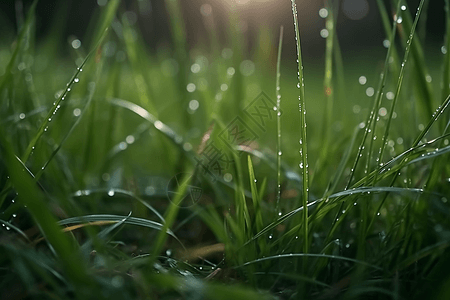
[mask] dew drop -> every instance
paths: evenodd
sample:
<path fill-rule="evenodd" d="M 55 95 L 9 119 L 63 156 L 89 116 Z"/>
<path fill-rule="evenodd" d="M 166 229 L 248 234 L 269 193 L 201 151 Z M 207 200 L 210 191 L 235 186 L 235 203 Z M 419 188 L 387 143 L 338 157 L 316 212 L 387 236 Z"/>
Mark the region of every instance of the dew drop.
<path fill-rule="evenodd" d="M 319 11 L 319 16 L 322 18 L 326 18 L 328 15 L 328 10 L 325 8 L 321 8 Z"/>
<path fill-rule="evenodd" d="M 133 144 L 135 140 L 134 136 L 132 135 L 128 135 L 126 138 L 126 142 L 129 144 Z"/>
<path fill-rule="evenodd" d="M 108 192 L 108 196 L 112 197 L 112 195 L 113 197 L 115 193 L 114 190 L 109 190 Z"/>

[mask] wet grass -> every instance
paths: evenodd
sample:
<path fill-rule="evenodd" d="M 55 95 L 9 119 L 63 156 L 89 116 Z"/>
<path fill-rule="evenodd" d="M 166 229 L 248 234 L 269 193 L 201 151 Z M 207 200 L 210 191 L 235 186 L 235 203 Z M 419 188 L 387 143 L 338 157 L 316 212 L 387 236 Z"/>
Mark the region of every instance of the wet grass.
<path fill-rule="evenodd" d="M 19 31 L 0 43 L 0 277 L 0 299 L 154 299 L 447 299 L 450 293 L 449 158 L 450 15 L 449 0 L 445 1 L 447 28 L 438 69 L 429 66 L 422 36 L 427 0 L 411 8 L 405 1 L 377 2 L 386 36 L 384 54 L 375 80 L 364 70 L 350 76 L 340 52 L 337 2 L 329 1 L 320 13 L 326 32 L 323 77 L 316 77 L 317 70 L 308 70 L 302 56 L 302 27 L 298 25 L 296 1 L 291 1 L 295 36 L 286 36 L 286 28 L 261 28 L 257 41 L 260 50 L 250 56 L 236 24 L 240 20 L 239 11 L 233 8 L 229 13 L 228 44 L 222 45 L 216 33 L 215 16 L 207 4 L 200 7 L 208 34 L 209 46 L 188 46 L 180 1 L 166 0 L 174 46 L 149 51 L 135 21 L 136 14 L 126 11 L 120 1 L 111 1 L 99 8 L 85 41 L 69 40 L 71 58 L 55 56 L 54 48 L 66 44 L 54 29 L 42 44 L 35 40 L 35 1 L 22 20 Z M 297 62 L 283 62 L 282 51 L 288 38 L 296 41 Z M 278 53 L 273 61 L 268 44 Z"/>

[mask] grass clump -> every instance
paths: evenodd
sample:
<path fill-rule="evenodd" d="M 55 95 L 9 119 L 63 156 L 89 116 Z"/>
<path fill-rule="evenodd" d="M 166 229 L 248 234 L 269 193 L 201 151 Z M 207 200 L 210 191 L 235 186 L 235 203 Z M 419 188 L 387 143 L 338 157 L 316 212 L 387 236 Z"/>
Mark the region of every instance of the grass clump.
<path fill-rule="evenodd" d="M 448 160 L 449 147 L 450 53 L 442 50 L 440 68 L 430 76 L 424 40 L 419 34 L 428 1 L 422 0 L 415 9 L 403 1 L 377 2 L 385 32 L 387 49 L 373 88 L 365 90 L 373 105 L 359 100 L 365 93 L 359 88 L 351 88 L 355 80 L 344 80 L 348 73 L 339 45 L 338 2 L 328 1 L 321 13 L 327 30 L 323 78 L 315 80 L 302 56 L 301 31 L 296 2 L 291 0 L 294 37 L 286 36 L 287 27 L 281 27 L 274 46 L 278 54 L 272 69 L 270 51 L 264 51 L 279 28 L 263 29 L 258 33 L 260 50 L 251 56 L 238 29 L 239 11 L 234 5 L 230 12 L 227 47 L 217 36 L 214 12 L 208 3 L 200 7 L 208 36 L 209 46 L 189 45 L 180 1 L 165 0 L 174 44 L 149 50 L 137 25 L 135 12 L 126 11 L 125 4 L 113 0 L 99 8 L 90 25 L 89 44 L 73 38 L 69 43 L 75 58 L 54 57 L 54 47 L 61 46 L 61 36 L 55 28 L 42 44 L 35 39 L 37 0 L 30 5 L 16 36 L 0 45 L 0 199 L 1 299 L 77 298 L 82 299 L 360 299 L 444 299 L 448 298 L 450 229 L 448 200 L 450 171 Z M 297 65 L 283 61 L 282 50 L 289 38 L 295 39 Z M 450 17 L 448 0 L 445 4 L 447 24 L 443 50 L 449 49 Z M 366 76 L 359 77 L 360 84 L 366 84 Z M 138 7 L 145 11 L 145 0 Z"/>

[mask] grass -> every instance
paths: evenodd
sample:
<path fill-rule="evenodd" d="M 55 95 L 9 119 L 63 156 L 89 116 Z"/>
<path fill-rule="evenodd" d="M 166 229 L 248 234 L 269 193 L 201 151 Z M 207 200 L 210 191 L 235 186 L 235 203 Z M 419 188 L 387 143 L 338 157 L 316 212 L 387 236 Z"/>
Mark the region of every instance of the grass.
<path fill-rule="evenodd" d="M 438 70 L 431 65 L 423 39 L 427 2 L 423 0 L 415 8 L 403 1 L 377 2 L 386 37 L 384 62 L 376 71 L 376 80 L 369 74 L 357 81 L 342 58 L 339 41 L 339 3 L 326 0 L 323 23 L 328 31 L 325 44 L 323 78 L 317 78 L 302 57 L 301 35 L 306 29 L 298 25 L 296 1 L 291 1 L 295 36 L 287 36 L 288 28 L 260 28 L 257 42 L 259 51 L 251 56 L 237 27 L 240 11 L 234 6 L 229 13 L 226 44 L 218 38 L 215 14 L 206 4 L 201 7 L 210 45 L 188 45 L 180 1 L 166 0 L 174 45 L 149 51 L 136 23 L 121 1 L 110 1 L 98 10 L 83 41 L 69 40 L 70 55 L 54 56 L 63 45 L 57 17 L 49 35 L 42 42 L 36 40 L 36 1 L 29 6 L 17 33 L 11 25 L 0 45 L 0 271 L 0 299 L 335 299 L 447 299 L 450 292 L 449 151 L 449 138 L 450 18 L 449 1 L 445 0 L 446 32 Z M 282 51 L 288 39 L 296 41 L 297 61 L 283 61 Z M 273 67 L 268 42 L 278 53 Z"/>

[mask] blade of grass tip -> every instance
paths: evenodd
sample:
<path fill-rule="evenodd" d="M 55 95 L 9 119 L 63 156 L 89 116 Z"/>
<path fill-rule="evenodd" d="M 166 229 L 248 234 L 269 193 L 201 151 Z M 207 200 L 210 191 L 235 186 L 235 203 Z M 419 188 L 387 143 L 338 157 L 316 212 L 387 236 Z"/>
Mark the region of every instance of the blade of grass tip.
<path fill-rule="evenodd" d="M 73 250 L 73 245 L 68 237 L 64 235 L 61 229 L 57 224 L 56 220 L 49 210 L 43 194 L 36 186 L 33 179 L 26 173 L 23 172 L 22 166 L 15 157 L 10 143 L 5 138 L 2 128 L 0 128 L 0 140 L 1 144 L 0 148 L 12 182 L 19 195 L 20 200 L 26 205 L 28 210 L 46 238 L 58 256 L 65 270 L 68 277 L 77 288 L 75 289 L 81 298 L 87 297 L 86 293 L 95 290 L 95 286 L 94 282 L 88 275 L 85 266 L 78 252 Z"/>
<path fill-rule="evenodd" d="M 305 90 L 304 86 L 303 67 L 301 51 L 300 33 L 297 12 L 297 8 L 295 0 L 291 0 L 294 23 L 297 54 L 298 76 L 299 98 L 300 126 L 300 134 L 301 136 L 299 141 L 300 145 L 300 162 L 299 166 L 302 172 L 303 180 L 302 179 L 303 187 L 302 193 L 301 195 L 303 211 L 303 238 L 304 236 L 303 249 L 304 253 L 308 253 L 308 206 L 308 194 L 309 190 L 308 183 L 308 170 L 307 149 L 306 126 Z M 306 262 L 306 258 L 303 266 L 305 269 Z"/>
<path fill-rule="evenodd" d="M 281 211 L 280 209 L 281 189 L 281 153 L 282 155 L 281 146 L 281 90 L 280 86 L 281 72 L 280 70 L 281 66 L 281 57 L 283 37 L 283 25 L 280 28 L 280 33 L 278 50 L 276 72 L 277 70 L 276 85 L 276 94 L 277 100 L 276 104 L 277 116 L 277 191 L 276 208 L 275 210 L 278 215 Z"/>
<path fill-rule="evenodd" d="M 18 55 L 21 52 L 25 37 L 30 31 L 30 27 L 34 18 L 35 10 L 38 0 L 34 0 L 27 14 L 26 20 L 19 33 L 15 47 L 13 53 L 9 62 L 5 69 L 4 74 L 0 82 L 0 95 L 2 94 L 6 84 L 13 77 L 11 72 L 15 64 Z"/>

